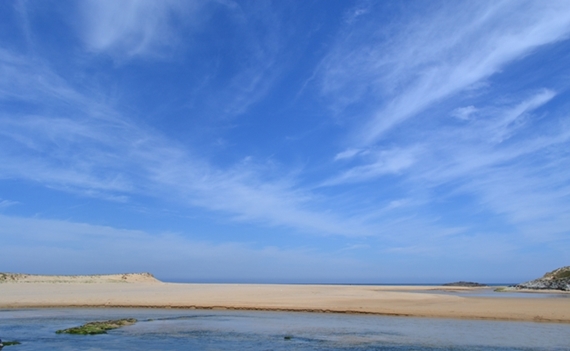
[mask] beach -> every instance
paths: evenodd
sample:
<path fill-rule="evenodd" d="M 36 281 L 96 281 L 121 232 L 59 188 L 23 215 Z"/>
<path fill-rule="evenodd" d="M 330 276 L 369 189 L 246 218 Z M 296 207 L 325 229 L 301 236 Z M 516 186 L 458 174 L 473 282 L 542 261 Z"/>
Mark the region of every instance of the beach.
<path fill-rule="evenodd" d="M 349 313 L 401 316 L 472 319 L 514 321 L 528 321 L 570 323 L 570 299 L 553 297 L 533 298 L 521 292 L 521 297 L 512 298 L 469 296 L 469 293 L 481 288 L 422 286 L 299 285 L 279 284 L 194 284 L 161 282 L 150 276 L 115 275 L 111 276 L 82 276 L 78 279 L 33 276 L 26 279 L 3 281 L 0 285 L 0 308 L 19 308 L 118 307 L 249 310 Z"/>

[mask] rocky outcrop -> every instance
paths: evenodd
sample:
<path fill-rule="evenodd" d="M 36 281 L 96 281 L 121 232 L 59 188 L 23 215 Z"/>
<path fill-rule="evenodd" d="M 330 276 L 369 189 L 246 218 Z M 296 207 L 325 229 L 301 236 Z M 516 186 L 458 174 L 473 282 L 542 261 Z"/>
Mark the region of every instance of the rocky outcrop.
<path fill-rule="evenodd" d="M 515 285 L 515 288 L 520 289 L 547 290 L 555 290 L 570 291 L 570 265 L 565 267 L 559 268 L 551 272 L 547 273 L 541 278 L 523 283 Z"/>
<path fill-rule="evenodd" d="M 487 287 L 487 285 L 475 282 L 459 281 L 460 282 L 456 282 L 443 284 L 443 286 L 462 287 Z"/>
<path fill-rule="evenodd" d="M 106 334 L 108 330 L 111 330 L 135 324 L 137 320 L 133 318 L 125 319 L 101 321 L 90 322 L 78 327 L 69 328 L 67 329 L 57 330 L 55 334 L 61 334 L 63 333 L 68 334 L 91 335 L 102 334 Z"/>

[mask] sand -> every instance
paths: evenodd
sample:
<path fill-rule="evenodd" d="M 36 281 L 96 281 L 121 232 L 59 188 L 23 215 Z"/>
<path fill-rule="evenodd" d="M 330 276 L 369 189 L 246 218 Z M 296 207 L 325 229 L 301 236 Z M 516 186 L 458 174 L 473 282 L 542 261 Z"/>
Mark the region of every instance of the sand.
<path fill-rule="evenodd" d="M 149 273 L 132 273 L 118 274 L 96 275 L 37 275 L 13 273 L 0 273 L 0 283 L 145 283 L 143 282 L 150 283 L 161 282 Z"/>
<path fill-rule="evenodd" d="M 469 296 L 468 292 L 479 288 L 418 286 L 369 286 L 246 284 L 188 284 L 164 283 L 154 279 L 151 275 L 129 275 L 97 276 L 49 276 L 36 276 L 18 280 L 0 280 L 0 308 L 61 307 L 133 307 L 166 308 L 223 309 L 286 311 L 361 313 L 400 316 L 429 317 L 570 323 L 570 298 L 543 297 L 539 298 L 524 297 L 518 298 L 484 297 Z"/>

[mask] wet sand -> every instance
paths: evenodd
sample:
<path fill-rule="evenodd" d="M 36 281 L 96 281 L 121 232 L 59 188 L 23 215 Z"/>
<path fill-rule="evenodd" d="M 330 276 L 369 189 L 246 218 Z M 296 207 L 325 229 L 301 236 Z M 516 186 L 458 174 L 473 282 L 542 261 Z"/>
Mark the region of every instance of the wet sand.
<path fill-rule="evenodd" d="M 0 308 L 73 307 L 133 307 L 168 308 L 225 309 L 317 312 L 360 313 L 401 316 L 429 317 L 570 323 L 570 299 L 553 297 L 529 298 L 474 297 L 467 294 L 452 294 L 448 292 L 469 292 L 480 288 L 420 286 L 374 286 L 243 284 L 187 284 L 163 283 L 152 279 L 130 279 L 131 282 L 100 279 L 92 279 L 85 281 L 54 281 L 0 282 Z"/>

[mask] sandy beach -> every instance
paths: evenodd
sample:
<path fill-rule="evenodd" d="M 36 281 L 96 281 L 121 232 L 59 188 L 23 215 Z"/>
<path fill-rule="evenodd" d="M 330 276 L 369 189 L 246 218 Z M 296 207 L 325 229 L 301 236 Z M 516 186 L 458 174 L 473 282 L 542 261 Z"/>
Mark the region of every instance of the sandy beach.
<path fill-rule="evenodd" d="M 5 279 L 0 282 L 0 308 L 75 307 L 132 307 L 165 308 L 226 309 L 350 313 L 362 313 L 401 316 L 453 318 L 570 323 L 570 299 L 549 297 L 525 297 L 522 292 L 520 298 L 478 297 L 461 294 L 478 288 L 419 286 L 370 286 L 258 284 L 184 284 L 159 282 L 150 275 L 129 274 L 106 276 L 27 276 L 16 279 Z"/>

